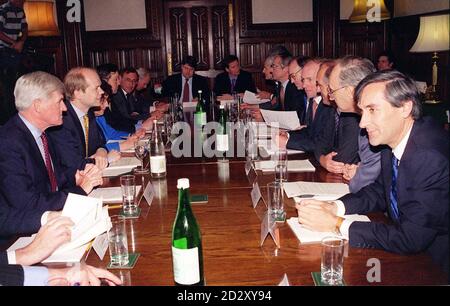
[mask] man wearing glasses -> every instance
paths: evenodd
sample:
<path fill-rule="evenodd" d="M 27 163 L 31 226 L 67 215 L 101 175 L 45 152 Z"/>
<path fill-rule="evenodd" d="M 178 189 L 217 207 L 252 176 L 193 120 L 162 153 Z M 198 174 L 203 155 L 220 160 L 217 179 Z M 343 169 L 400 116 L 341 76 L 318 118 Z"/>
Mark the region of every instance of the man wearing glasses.
<path fill-rule="evenodd" d="M 359 126 L 360 117 L 358 109 L 353 97 L 354 89 L 363 78 L 375 71 L 373 64 L 366 59 L 351 56 L 347 56 L 337 61 L 336 65 L 331 72 L 327 89 L 330 100 L 333 100 L 337 106 L 338 116 L 335 117 L 335 124 L 333 128 L 328 131 L 324 138 L 328 140 L 316 145 L 315 155 L 322 166 L 330 172 L 335 173 L 344 173 L 347 167 L 360 163 L 359 144 L 359 137 L 361 133 Z"/>

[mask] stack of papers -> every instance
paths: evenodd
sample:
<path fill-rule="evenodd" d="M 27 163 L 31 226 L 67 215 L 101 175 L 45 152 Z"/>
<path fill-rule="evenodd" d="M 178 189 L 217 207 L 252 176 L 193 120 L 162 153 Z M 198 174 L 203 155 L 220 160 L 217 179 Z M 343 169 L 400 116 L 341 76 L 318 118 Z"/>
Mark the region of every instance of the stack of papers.
<path fill-rule="evenodd" d="M 71 241 L 61 246 L 49 257 L 42 263 L 63 262 L 79 262 L 93 239 L 109 230 L 111 225 L 107 207 L 102 207 L 102 201 L 95 198 L 91 198 L 84 196 L 69 193 L 61 215 L 68 217 L 76 224 L 72 228 Z M 7 251 L 12 251 L 27 245 L 34 240 L 35 234 L 31 237 L 27 237 L 19 238 Z"/>
<path fill-rule="evenodd" d="M 249 91 L 245 91 L 243 98 L 243 102 L 245 103 L 252 104 L 258 104 L 265 103 L 271 101 L 268 99 L 261 99 L 257 98 L 255 93 Z"/>
<path fill-rule="evenodd" d="M 350 192 L 348 184 L 340 183 L 325 183 L 307 182 L 299 181 L 297 182 L 288 182 L 284 183 L 284 188 L 286 195 L 290 198 L 294 197 L 298 197 L 304 199 L 309 198 L 322 199 L 327 198 L 331 200 L 337 199 Z"/>
<path fill-rule="evenodd" d="M 302 245 L 303 244 L 312 243 L 320 243 L 323 238 L 330 236 L 341 236 L 334 232 L 319 232 L 306 229 L 303 225 L 299 223 L 297 217 L 292 217 L 286 221 Z M 367 216 L 363 215 L 359 215 L 355 214 L 356 215 L 345 215 L 344 218 L 350 221 L 369 222 L 371 221 Z M 345 238 L 349 237 L 340 237 Z"/>
<path fill-rule="evenodd" d="M 268 157 L 274 155 L 279 149 L 277 145 L 276 144 L 274 139 L 270 140 L 258 140 L 258 147 L 259 147 L 261 151 L 260 152 L 262 157 Z M 288 149 L 287 152 L 289 155 L 292 154 L 297 154 L 304 153 L 303 151 L 297 150 Z"/>
<path fill-rule="evenodd" d="M 134 168 L 142 164 L 140 160 L 135 157 L 123 157 L 116 161 L 111 163 L 107 168 L 103 170 L 103 177 L 112 177 L 121 175 L 129 172 Z"/>
<path fill-rule="evenodd" d="M 296 130 L 301 128 L 300 122 L 296 112 L 294 111 L 272 111 L 268 110 L 260 109 L 262 115 L 267 125 L 277 127 L 288 130 Z"/>
<path fill-rule="evenodd" d="M 288 160 L 287 166 L 288 170 L 288 172 L 315 172 L 315 168 L 311 163 L 309 160 Z M 277 165 L 277 161 L 272 160 L 268 160 L 266 161 L 257 161 L 255 162 L 255 166 L 256 170 L 260 170 L 264 172 L 274 172 L 275 170 L 275 166 Z"/>
<path fill-rule="evenodd" d="M 92 198 L 100 199 L 101 200 L 105 203 L 122 203 L 122 192 L 121 187 L 108 187 L 106 188 L 98 188 L 93 190 L 88 196 Z M 136 186 L 136 196 L 138 195 L 141 189 L 141 185 L 137 185 L 139 186 Z"/>

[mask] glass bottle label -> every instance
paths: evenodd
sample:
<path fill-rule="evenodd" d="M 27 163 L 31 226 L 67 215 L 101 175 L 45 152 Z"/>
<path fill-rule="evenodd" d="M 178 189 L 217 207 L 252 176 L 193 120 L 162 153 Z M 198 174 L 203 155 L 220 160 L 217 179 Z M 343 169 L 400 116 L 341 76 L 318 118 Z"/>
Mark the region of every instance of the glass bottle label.
<path fill-rule="evenodd" d="M 190 249 L 179 249 L 172 246 L 173 267 L 174 271 L 174 278 L 176 283 L 186 285 L 190 285 L 198 283 L 200 280 L 200 271 L 199 262 L 198 247 Z"/>
<path fill-rule="evenodd" d="M 150 162 L 151 172 L 154 173 L 162 173 L 166 172 L 166 160 L 164 155 L 159 155 L 161 156 L 151 156 L 150 158 Z"/>

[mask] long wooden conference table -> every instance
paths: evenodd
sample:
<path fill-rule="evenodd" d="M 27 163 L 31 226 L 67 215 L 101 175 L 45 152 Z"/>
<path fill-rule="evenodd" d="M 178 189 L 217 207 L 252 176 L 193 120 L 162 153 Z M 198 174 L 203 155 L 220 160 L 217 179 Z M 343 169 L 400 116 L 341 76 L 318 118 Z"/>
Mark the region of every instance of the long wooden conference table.
<path fill-rule="evenodd" d="M 301 244 L 287 223 L 278 224 L 281 248 L 277 247 L 269 235 L 261 248 L 260 244 L 261 220 L 267 207 L 261 202 L 254 210 L 250 194 L 252 187 L 245 173 L 245 160 L 236 158 L 225 162 L 214 159 L 190 158 L 177 159 L 167 155 L 167 176 L 163 179 L 150 179 L 150 175 L 138 176 L 138 181 L 144 184 L 151 180 L 156 194 L 150 206 L 143 197 L 140 202 L 141 214 L 139 218 L 127 220 L 129 252 L 141 253 L 137 263 L 132 270 L 110 270 L 123 279 L 126 285 L 173 285 L 171 246 L 172 225 L 177 211 L 177 194 L 176 181 L 180 178 L 189 178 L 191 194 L 207 194 L 209 199 L 206 204 L 192 204 L 192 208 L 199 224 L 202 236 L 205 280 L 207 285 L 216 286 L 221 285 L 240 286 L 278 285 L 286 273 L 291 285 L 314 285 L 311 272 L 320 271 L 321 253 L 320 244 Z M 447 278 L 437 265 L 432 262 L 429 256 L 421 254 L 407 256 L 390 253 L 382 250 L 350 248 L 344 262 L 344 280 L 347 285 L 435 285 L 447 283 Z M 315 173 L 289 173 L 289 181 L 343 182 L 341 176 L 328 173 L 311 159 L 316 167 Z M 371 259 L 378 259 L 380 263 L 380 282 L 369 282 L 367 276 L 373 266 Z M 109 254 L 101 261 L 92 251 L 85 262 L 105 269 L 109 261 Z M 266 197 L 265 185 L 274 180 L 274 174 L 265 174 L 259 172 L 257 178 L 263 196 Z M 297 216 L 293 200 L 285 198 L 287 218 Z M 119 186 L 119 178 L 105 179 L 105 186 Z M 387 218 L 381 213 L 368 216 L 373 220 L 386 222 Z M 310 158 L 306 153 L 288 157 L 292 160 Z M 120 209 L 110 209 L 110 215 L 118 214 Z"/>

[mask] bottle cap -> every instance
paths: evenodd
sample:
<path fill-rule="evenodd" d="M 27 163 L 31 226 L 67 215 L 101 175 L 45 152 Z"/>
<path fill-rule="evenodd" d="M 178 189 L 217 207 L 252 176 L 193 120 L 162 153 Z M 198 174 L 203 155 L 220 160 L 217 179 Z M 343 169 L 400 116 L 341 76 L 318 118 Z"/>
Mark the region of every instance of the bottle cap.
<path fill-rule="evenodd" d="M 202 90 L 198 90 L 198 93 L 202 93 Z"/>
<path fill-rule="evenodd" d="M 225 105 L 223 104 L 222 104 L 218 107 L 221 109 L 225 109 Z"/>
<path fill-rule="evenodd" d="M 190 180 L 186 178 L 182 178 L 177 180 L 177 189 L 188 189 L 190 186 L 189 181 Z"/>

